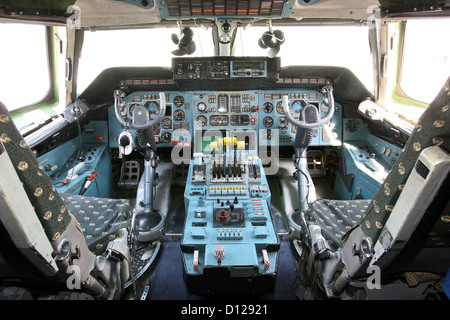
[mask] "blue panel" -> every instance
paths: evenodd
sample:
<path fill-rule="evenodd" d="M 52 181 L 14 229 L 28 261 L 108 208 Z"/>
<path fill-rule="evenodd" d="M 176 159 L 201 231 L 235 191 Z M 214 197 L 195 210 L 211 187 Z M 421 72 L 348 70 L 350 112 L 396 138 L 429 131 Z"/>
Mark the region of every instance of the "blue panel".
<path fill-rule="evenodd" d="M 111 174 L 111 163 L 107 144 L 108 140 L 107 125 L 107 121 L 91 121 L 87 126 L 82 134 L 80 159 L 76 159 L 79 151 L 79 137 L 73 139 L 37 159 L 45 170 L 56 187 L 57 191 L 61 193 L 79 194 L 88 178 L 96 172 L 97 176 L 86 191 L 85 195 L 108 198 L 114 198 L 112 175 Z M 75 173 L 71 173 L 71 169 L 80 164 L 80 169 Z"/>
<path fill-rule="evenodd" d="M 78 149 L 79 141 L 81 140 L 77 137 L 54 149 L 39 157 L 38 160 L 47 173 L 47 174 L 51 175 L 55 173 L 60 171 L 69 159 Z"/>
<path fill-rule="evenodd" d="M 155 139 L 159 147 L 173 147 L 174 145 L 186 143 L 190 145 L 192 134 L 192 116 L 190 98 L 189 94 L 178 92 L 166 92 L 166 116 L 163 118 L 158 127 L 154 127 Z M 108 108 L 109 128 L 109 144 L 110 148 L 118 148 L 118 138 L 123 129 L 117 120 L 115 115 L 114 106 Z M 136 103 L 143 104 L 150 102 L 158 102 L 159 92 L 138 91 L 131 94 L 124 99 L 128 102 L 128 108 Z M 133 130 L 133 138 L 136 132 Z"/>
<path fill-rule="evenodd" d="M 343 122 L 343 140 L 346 141 L 350 141 L 359 140 L 364 141 L 368 139 L 369 132 L 368 129 L 361 119 L 357 118 L 346 118 Z"/>
<path fill-rule="evenodd" d="M 231 276 L 253 277 L 257 275 L 275 274 L 278 249 L 268 249 L 270 245 L 278 247 L 279 241 L 272 220 L 271 214 L 269 209 L 271 196 L 266 177 L 260 160 L 251 158 L 248 163 L 240 160 L 248 157 L 237 157 L 237 163 L 245 167 L 241 174 L 227 173 L 220 177 L 216 178 L 214 172 L 216 160 L 225 160 L 226 154 L 232 159 L 231 152 L 225 152 L 213 161 L 209 156 L 203 155 L 203 170 L 199 166 L 199 158 L 191 160 L 185 192 L 185 199 L 186 215 L 182 246 L 193 248 L 183 252 L 185 271 L 189 276 L 201 276 L 205 268 L 214 267 L 223 267 L 229 270 Z M 225 255 L 219 259 L 215 251 L 219 247 L 224 248 Z M 205 179 L 201 179 L 195 174 L 200 168 Z M 194 263 L 194 250 L 198 250 L 198 261 Z M 256 167 L 259 174 L 253 174 Z M 265 264 L 263 254 L 267 254 Z"/>
<path fill-rule="evenodd" d="M 324 96 L 320 93 L 313 90 L 291 89 L 280 91 L 261 91 L 259 97 L 259 128 L 262 134 L 262 138 L 260 144 L 270 144 L 270 139 L 267 139 L 272 130 L 278 130 L 279 142 L 279 146 L 288 145 L 293 145 L 295 137 L 296 128 L 286 121 L 283 113 L 278 111 L 282 108 L 282 97 L 287 94 L 289 96 L 291 103 L 305 104 L 313 104 L 319 107 Z M 336 103 L 335 106 L 335 113 L 330 124 L 319 128 L 313 129 L 313 136 L 310 146 L 329 146 L 331 145 L 338 146 L 342 145 L 342 107 Z M 273 119 L 273 125 L 268 128 L 267 119 Z M 299 114 L 294 113 L 294 117 L 298 118 Z M 324 116 L 324 112 L 321 112 L 321 116 Z M 282 124 L 287 124 L 284 128 Z M 297 109 L 300 113 L 301 108 Z M 273 111 L 266 112 L 271 109 Z"/>
<path fill-rule="evenodd" d="M 198 140 L 198 133 L 207 130 L 256 130 L 259 144 L 262 146 L 271 145 L 289 146 L 293 145 L 296 130 L 287 121 L 280 108 L 283 95 L 289 95 L 291 101 L 300 101 L 321 106 L 323 95 L 315 90 L 294 89 L 268 90 L 228 91 L 216 91 L 166 92 L 168 112 L 155 132 L 155 137 L 158 147 L 172 147 L 176 145 L 189 145 L 193 142 L 194 150 L 200 150 L 199 146 L 194 145 Z M 342 107 L 336 103 L 335 108 L 335 114 L 331 122 L 323 127 L 313 130 L 312 146 L 342 146 Z M 115 117 L 114 107 L 111 106 L 108 111 L 109 121 L 109 147 L 118 148 L 117 138 L 123 130 L 121 126 Z M 139 91 L 131 94 L 126 98 L 129 108 L 135 103 L 145 103 L 158 95 L 160 92 L 152 92 Z M 266 121 L 271 121 L 270 126 Z M 266 108 L 267 104 L 272 107 Z M 279 142 L 275 141 L 278 136 Z"/>
<path fill-rule="evenodd" d="M 84 143 L 108 143 L 108 121 L 90 121 L 89 123 L 84 130 L 82 134 L 82 139 Z"/>
<path fill-rule="evenodd" d="M 335 181 L 335 195 L 344 200 L 353 199 L 358 196 L 364 199 L 372 199 L 393 166 L 396 160 L 403 150 L 369 133 L 368 129 L 360 119 L 344 119 L 344 142 L 342 152 L 342 157 L 345 162 L 346 174 L 354 174 L 354 181 L 350 193 L 341 189 L 345 187 L 341 177 Z"/>

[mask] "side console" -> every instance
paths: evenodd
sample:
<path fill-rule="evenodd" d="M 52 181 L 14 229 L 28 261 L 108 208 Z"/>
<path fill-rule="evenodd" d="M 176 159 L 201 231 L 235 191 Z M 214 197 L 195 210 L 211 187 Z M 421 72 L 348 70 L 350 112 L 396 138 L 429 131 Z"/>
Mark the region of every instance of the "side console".
<path fill-rule="evenodd" d="M 344 118 L 344 131 L 343 135 L 344 139 L 342 151 L 342 157 L 334 188 L 335 195 L 340 199 L 347 200 L 356 199 L 372 199 L 384 181 L 402 151 L 400 148 L 369 133 L 368 129 L 360 119 Z"/>

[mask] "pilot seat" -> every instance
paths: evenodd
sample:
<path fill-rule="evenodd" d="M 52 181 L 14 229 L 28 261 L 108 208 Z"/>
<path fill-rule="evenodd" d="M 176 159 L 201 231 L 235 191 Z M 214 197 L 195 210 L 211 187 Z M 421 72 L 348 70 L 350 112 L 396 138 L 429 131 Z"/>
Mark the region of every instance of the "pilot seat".
<path fill-rule="evenodd" d="M 333 298 L 351 299 L 364 298 L 385 299 L 398 297 L 400 291 L 406 299 L 419 296 L 424 297 L 427 286 L 440 285 L 434 282 L 443 280 L 450 265 L 449 203 L 448 194 L 450 184 L 449 173 L 450 129 L 448 123 L 450 119 L 450 77 L 439 93 L 421 117 L 397 161 L 382 185 L 372 200 L 338 200 L 320 199 L 308 204 L 304 210 L 297 210 L 289 216 L 292 227 L 300 233 L 298 252 L 302 255 L 300 262 L 304 271 L 302 285 L 297 292 L 300 299 Z M 375 273 L 378 269 L 383 290 L 373 290 L 373 285 L 367 284 L 368 278 Z"/>

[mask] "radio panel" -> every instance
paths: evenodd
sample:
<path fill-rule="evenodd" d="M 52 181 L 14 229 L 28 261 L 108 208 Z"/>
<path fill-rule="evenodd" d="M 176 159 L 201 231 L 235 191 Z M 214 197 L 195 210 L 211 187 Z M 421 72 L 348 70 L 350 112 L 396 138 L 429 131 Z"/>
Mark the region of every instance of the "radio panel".
<path fill-rule="evenodd" d="M 261 57 L 250 59 L 243 57 L 212 57 L 204 58 L 196 57 L 194 58 L 176 58 L 172 60 L 172 67 L 174 80 L 221 80 L 233 78 L 234 79 L 249 79 L 253 78 L 270 79 L 276 80 L 278 77 L 280 62 L 279 58 L 271 58 Z"/>

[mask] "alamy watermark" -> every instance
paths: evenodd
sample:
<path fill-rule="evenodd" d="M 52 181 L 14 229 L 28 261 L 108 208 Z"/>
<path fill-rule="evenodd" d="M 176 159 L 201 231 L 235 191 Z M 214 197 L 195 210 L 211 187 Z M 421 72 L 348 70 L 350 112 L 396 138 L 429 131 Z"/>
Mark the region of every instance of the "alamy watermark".
<path fill-rule="evenodd" d="M 370 290 L 377 289 L 381 289 L 381 271 L 380 267 L 375 265 L 372 265 L 367 268 L 367 273 L 371 275 L 367 278 L 366 283 L 368 289 Z"/>
<path fill-rule="evenodd" d="M 270 129 L 270 136 L 268 136 L 266 128 L 258 130 L 254 129 L 247 130 L 239 129 L 235 129 L 231 131 L 232 137 L 224 137 L 220 130 L 206 130 L 201 132 L 201 136 L 196 137 L 193 142 L 203 146 L 210 145 L 214 142 L 217 142 L 221 139 L 231 139 L 231 145 L 223 145 L 216 151 L 228 155 L 233 155 L 233 153 L 245 155 L 257 155 L 263 166 L 266 175 L 273 175 L 277 173 L 279 168 L 279 129 Z M 171 161 L 176 165 L 185 164 L 189 164 L 191 160 L 192 148 L 192 143 L 176 143 L 172 149 L 171 154 Z M 172 137 L 183 137 L 183 141 L 192 141 L 191 136 L 189 131 L 184 129 L 173 130 Z M 207 156 L 217 153 L 209 147 L 203 150 L 196 150 Z M 245 142 L 245 150 L 239 149 L 238 146 L 239 142 Z M 236 137 L 236 141 L 232 140 Z"/>
<path fill-rule="evenodd" d="M 66 285 L 69 290 L 77 290 L 81 289 L 81 272 L 80 267 L 79 267 L 75 265 L 71 265 L 67 268 L 66 273 L 69 274 L 69 275 L 66 281 Z"/>

